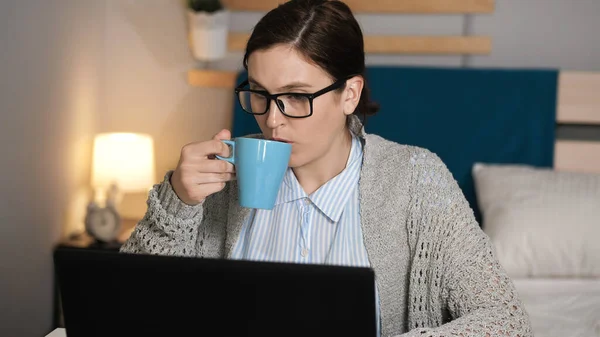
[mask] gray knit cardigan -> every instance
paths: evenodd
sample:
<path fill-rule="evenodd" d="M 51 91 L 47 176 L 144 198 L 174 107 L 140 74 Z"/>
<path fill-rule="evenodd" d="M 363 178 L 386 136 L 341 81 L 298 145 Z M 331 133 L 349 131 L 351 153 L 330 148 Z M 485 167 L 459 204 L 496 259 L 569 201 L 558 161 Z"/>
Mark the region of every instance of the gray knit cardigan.
<path fill-rule="evenodd" d="M 511 281 L 499 263 L 489 239 L 480 228 L 469 205 L 449 170 L 435 154 L 422 148 L 397 144 L 375 135 L 366 134 L 353 123 L 349 123 L 361 137 L 364 145 L 364 156 L 359 183 L 361 224 L 370 263 L 375 272 L 381 303 L 382 337 L 401 335 L 425 337 L 432 336 L 511 336 L 530 337 L 532 332 L 528 316 Z M 172 172 L 168 172 L 163 182 L 154 186 L 149 195 L 147 212 L 122 248 L 122 252 L 219 258 L 229 258 L 239 237 L 241 227 L 251 211 L 237 205 L 237 183 L 232 182 L 222 191 L 209 197 L 200 205 L 188 206 L 180 201 L 169 182 Z"/>

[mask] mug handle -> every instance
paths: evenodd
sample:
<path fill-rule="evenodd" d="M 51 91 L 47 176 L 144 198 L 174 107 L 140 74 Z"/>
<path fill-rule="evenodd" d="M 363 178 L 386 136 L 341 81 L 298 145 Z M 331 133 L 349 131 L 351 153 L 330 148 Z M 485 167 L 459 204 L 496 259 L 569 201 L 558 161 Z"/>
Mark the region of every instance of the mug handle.
<path fill-rule="evenodd" d="M 235 143 L 234 141 L 226 140 L 222 140 L 222 142 L 230 146 L 231 146 L 231 156 L 226 158 L 216 155 L 215 156 L 217 159 L 226 161 L 234 165 L 235 165 Z"/>

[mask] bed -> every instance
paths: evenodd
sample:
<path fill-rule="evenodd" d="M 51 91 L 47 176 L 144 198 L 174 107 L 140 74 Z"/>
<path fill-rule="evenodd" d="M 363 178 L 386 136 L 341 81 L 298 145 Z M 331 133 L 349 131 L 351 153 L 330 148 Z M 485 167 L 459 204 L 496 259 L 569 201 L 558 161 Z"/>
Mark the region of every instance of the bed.
<path fill-rule="evenodd" d="M 536 337 L 600 337 L 600 94 L 600 73 L 567 72 L 554 69 L 475 69 L 419 67 L 380 67 L 368 67 L 367 78 L 371 85 L 373 98 L 382 105 L 380 114 L 367 120 L 365 130 L 398 142 L 425 147 L 439 155 L 453 174 L 471 205 L 482 228 L 491 238 L 501 263 L 513 280 L 529 314 Z M 236 106 L 233 129 L 234 136 L 260 132 L 253 120 Z M 579 132 L 564 135 L 564 128 L 583 128 L 589 139 L 582 139 Z M 245 80 L 246 72 L 240 72 L 236 81 Z"/>
<path fill-rule="evenodd" d="M 472 170 L 478 205 L 483 214 L 483 229 L 491 238 L 501 262 L 510 275 L 530 317 L 535 337 L 552 337 L 556 336 L 585 337 L 600 336 L 600 96 L 600 73 L 570 72 L 560 72 L 557 80 L 556 117 L 558 128 L 554 142 L 554 155 L 552 167 L 542 168 L 516 164 L 502 165 L 475 163 Z M 573 128 L 574 126 L 587 131 L 587 139 L 580 139 L 583 132 L 561 137 L 560 128 Z"/>
<path fill-rule="evenodd" d="M 525 165 L 500 165 L 475 163 L 473 172 L 477 193 L 477 201 L 483 214 L 483 229 L 491 239 L 500 262 L 511 277 L 529 315 L 535 337 L 571 336 L 591 337 L 600 335 L 600 246 L 600 175 L 583 172 L 575 172 L 553 168 L 536 168 Z M 580 149 L 579 144 L 571 142 L 565 155 L 571 156 Z M 587 170 L 594 169 L 581 160 L 571 163 Z M 594 159 L 589 151 L 584 158 Z M 556 158 L 560 161 L 563 155 L 559 152 Z"/>

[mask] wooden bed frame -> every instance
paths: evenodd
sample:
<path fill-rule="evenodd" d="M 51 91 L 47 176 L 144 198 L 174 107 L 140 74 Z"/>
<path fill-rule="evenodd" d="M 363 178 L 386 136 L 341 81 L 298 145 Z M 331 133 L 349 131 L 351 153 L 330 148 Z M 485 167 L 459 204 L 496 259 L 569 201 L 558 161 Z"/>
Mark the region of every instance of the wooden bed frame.
<path fill-rule="evenodd" d="M 558 93 L 557 112 L 557 124 L 562 125 L 593 125 L 597 127 L 600 134 L 600 72 L 567 72 L 560 72 Z M 557 139 L 555 149 L 555 159 L 554 166 L 556 170 L 566 171 L 600 173 L 600 141 L 574 141 Z"/>

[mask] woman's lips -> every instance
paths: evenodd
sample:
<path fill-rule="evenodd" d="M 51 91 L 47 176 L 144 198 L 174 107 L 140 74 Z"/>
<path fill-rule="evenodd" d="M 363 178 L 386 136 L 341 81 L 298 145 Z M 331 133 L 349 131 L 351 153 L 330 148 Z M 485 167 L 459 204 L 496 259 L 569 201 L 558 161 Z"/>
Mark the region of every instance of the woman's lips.
<path fill-rule="evenodd" d="M 271 140 L 281 142 L 287 143 L 291 144 L 292 142 L 286 139 L 277 137 L 273 137 L 272 139 L 271 137 Z"/>

